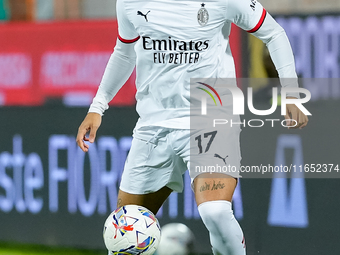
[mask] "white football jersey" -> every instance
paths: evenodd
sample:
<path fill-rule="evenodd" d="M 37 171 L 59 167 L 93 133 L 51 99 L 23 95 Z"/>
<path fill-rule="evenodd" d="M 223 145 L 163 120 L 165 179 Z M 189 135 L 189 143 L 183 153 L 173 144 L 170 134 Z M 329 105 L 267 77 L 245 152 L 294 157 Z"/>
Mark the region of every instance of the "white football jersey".
<path fill-rule="evenodd" d="M 125 43 L 136 42 L 135 49 L 137 57 L 136 67 L 137 75 L 136 82 L 137 92 L 136 96 L 137 102 L 137 112 L 141 115 L 136 127 L 153 125 L 174 128 L 189 128 L 188 122 L 190 113 L 190 78 L 235 78 L 235 68 L 228 41 L 222 34 L 222 28 L 226 23 L 230 33 L 231 22 L 247 31 L 254 32 L 261 27 L 266 15 L 265 9 L 255 0 L 210 0 L 206 1 L 188 0 L 117 0 L 117 14 L 119 34 L 119 39 Z"/>

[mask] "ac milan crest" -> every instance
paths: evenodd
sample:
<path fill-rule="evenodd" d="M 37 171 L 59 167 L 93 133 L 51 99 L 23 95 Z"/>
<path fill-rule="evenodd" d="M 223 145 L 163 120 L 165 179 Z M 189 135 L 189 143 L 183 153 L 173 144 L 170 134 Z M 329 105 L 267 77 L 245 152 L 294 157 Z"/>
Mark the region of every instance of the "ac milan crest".
<path fill-rule="evenodd" d="M 209 18 L 209 14 L 206 8 L 205 7 L 204 9 L 205 5 L 206 4 L 202 3 L 200 8 L 197 14 L 197 18 L 198 22 L 201 26 L 205 26 L 208 22 Z"/>

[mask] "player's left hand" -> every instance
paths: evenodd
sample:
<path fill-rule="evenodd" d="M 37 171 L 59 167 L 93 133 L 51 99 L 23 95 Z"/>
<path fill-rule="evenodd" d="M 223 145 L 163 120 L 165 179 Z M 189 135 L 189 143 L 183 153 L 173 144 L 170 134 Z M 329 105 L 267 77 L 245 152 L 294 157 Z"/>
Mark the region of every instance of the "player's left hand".
<path fill-rule="evenodd" d="M 290 129 L 297 129 L 297 128 L 301 129 L 305 127 L 307 125 L 308 121 L 308 117 L 294 104 L 287 104 L 286 107 L 286 113 L 285 118 L 287 121 L 287 126 L 291 126 L 287 128 Z M 292 121 L 289 120 L 291 119 L 296 121 L 296 122 Z M 294 128 L 294 126 L 296 123 L 297 122 L 297 124 Z M 292 97 L 286 97 L 289 98 L 294 98 Z"/>

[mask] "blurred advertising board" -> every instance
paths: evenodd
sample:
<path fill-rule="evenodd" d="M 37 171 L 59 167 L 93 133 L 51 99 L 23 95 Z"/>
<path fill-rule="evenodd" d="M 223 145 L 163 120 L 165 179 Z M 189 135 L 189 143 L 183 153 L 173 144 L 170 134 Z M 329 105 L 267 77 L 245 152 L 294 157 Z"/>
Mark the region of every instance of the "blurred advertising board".
<path fill-rule="evenodd" d="M 337 28 L 340 21 L 340 15 L 319 15 L 297 16 L 292 16 L 277 16 L 276 19 L 281 26 L 285 29 L 292 46 L 296 62 L 297 73 L 304 78 L 340 78 L 340 64 L 338 60 L 340 55 L 339 47 L 340 43 L 339 38 L 340 32 Z M 340 96 L 338 93 L 338 99 Z"/>
<path fill-rule="evenodd" d="M 114 19 L 107 21 L 85 21 L 63 22 L 29 23 L 8 23 L 0 24 L 0 105 L 20 105 L 33 106 L 42 105 L 52 98 L 61 100 L 76 104 L 83 102 L 83 105 L 89 105 L 98 87 L 106 65 L 115 45 L 117 36 L 117 23 Z M 135 104 L 135 87 L 134 83 L 135 73 L 133 74 L 111 104 L 115 105 L 126 106 Z"/>

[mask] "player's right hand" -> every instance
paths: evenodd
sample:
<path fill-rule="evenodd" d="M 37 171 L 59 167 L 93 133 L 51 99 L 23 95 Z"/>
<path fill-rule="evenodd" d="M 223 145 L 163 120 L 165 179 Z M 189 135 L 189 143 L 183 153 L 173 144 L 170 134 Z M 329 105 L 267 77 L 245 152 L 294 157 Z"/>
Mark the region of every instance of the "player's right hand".
<path fill-rule="evenodd" d="M 96 135 L 96 133 L 98 129 L 101 124 L 102 117 L 100 114 L 96 113 L 88 113 L 84 120 L 79 127 L 77 136 L 76 141 L 78 145 L 84 152 L 88 152 L 89 148 L 89 145 L 84 142 L 86 141 L 92 143 L 94 142 Z M 89 137 L 86 137 L 86 135 L 89 131 Z"/>

